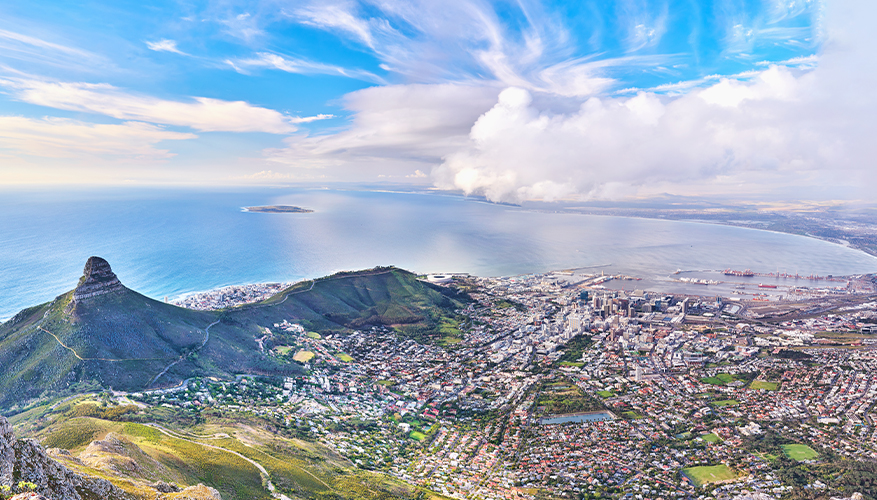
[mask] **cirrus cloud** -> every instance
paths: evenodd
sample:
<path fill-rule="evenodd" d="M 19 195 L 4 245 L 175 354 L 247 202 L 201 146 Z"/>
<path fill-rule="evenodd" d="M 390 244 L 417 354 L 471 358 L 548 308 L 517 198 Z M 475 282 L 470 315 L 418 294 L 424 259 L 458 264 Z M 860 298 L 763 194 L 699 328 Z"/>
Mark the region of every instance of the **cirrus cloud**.
<path fill-rule="evenodd" d="M 107 157 L 152 160 L 168 159 L 174 155 L 167 150 L 155 148 L 160 141 L 193 139 L 197 137 L 193 134 L 169 131 L 151 124 L 136 122 L 126 122 L 118 124 L 94 124 L 75 120 L 59 118 L 48 118 L 36 119 L 17 116 L 0 116 L 0 149 L 29 156 L 52 158 L 102 158 Z"/>
<path fill-rule="evenodd" d="M 174 101 L 126 92 L 109 84 L 96 84 L 77 82 L 56 82 L 22 79 L 0 80 L 0 86 L 8 88 L 16 99 L 29 103 L 59 109 L 87 112 L 104 115 L 123 120 L 133 120 L 168 125 L 190 127 L 203 132 L 262 132 L 276 134 L 285 134 L 296 132 L 295 124 L 330 117 L 324 114 L 318 117 L 290 117 L 277 111 L 252 105 L 243 101 L 230 101 L 196 96 L 189 101 Z"/>

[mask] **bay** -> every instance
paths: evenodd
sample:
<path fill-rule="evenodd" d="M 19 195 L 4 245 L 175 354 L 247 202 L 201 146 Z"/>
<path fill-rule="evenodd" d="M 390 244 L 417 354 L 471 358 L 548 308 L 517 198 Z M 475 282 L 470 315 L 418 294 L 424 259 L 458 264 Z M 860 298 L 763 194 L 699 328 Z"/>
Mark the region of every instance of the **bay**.
<path fill-rule="evenodd" d="M 751 269 L 757 272 L 787 270 L 803 274 L 838 275 L 877 272 L 877 259 L 861 252 L 806 237 L 702 223 L 538 212 L 447 195 L 328 189 L 287 188 L 240 190 L 178 190 L 136 189 L 0 191 L 0 318 L 8 318 L 23 308 L 45 302 L 73 288 L 89 255 L 105 257 L 124 284 L 158 300 L 235 284 L 296 281 L 340 271 L 393 265 L 421 273 L 464 272 L 484 276 L 514 275 L 577 267 L 600 266 L 608 272 L 621 272 L 657 278 L 679 269 Z M 291 204 L 315 210 L 305 214 L 244 213 L 242 206 Z"/>

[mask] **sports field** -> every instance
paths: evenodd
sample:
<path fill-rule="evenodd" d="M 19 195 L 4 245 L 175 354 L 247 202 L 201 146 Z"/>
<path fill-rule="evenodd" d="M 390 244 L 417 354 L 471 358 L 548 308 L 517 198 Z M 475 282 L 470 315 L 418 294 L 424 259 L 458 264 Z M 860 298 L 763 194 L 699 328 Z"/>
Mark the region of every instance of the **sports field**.
<path fill-rule="evenodd" d="M 739 401 L 735 400 L 718 400 L 720 401 L 715 401 L 711 402 L 712 405 L 716 407 L 734 406 L 739 404 Z"/>
<path fill-rule="evenodd" d="M 749 387 L 750 389 L 759 390 L 763 390 L 774 391 L 778 389 L 779 384 L 775 382 L 771 382 L 760 380 L 754 380 Z"/>
<path fill-rule="evenodd" d="M 310 351 L 299 351 L 294 355 L 293 360 L 304 363 L 309 361 L 315 357 L 314 353 Z"/>
<path fill-rule="evenodd" d="M 737 477 L 735 471 L 726 465 L 722 464 L 713 466 L 702 466 L 687 468 L 683 469 L 683 473 L 693 481 L 697 487 L 710 483 L 731 480 Z"/>
<path fill-rule="evenodd" d="M 711 443 L 717 443 L 722 441 L 720 437 L 714 433 L 711 433 L 700 436 L 704 441 Z"/>
<path fill-rule="evenodd" d="M 703 383 L 714 385 L 725 385 L 731 382 L 733 382 L 738 379 L 734 375 L 726 373 L 720 373 L 712 377 L 707 377 L 700 380 Z"/>
<path fill-rule="evenodd" d="M 807 445 L 799 444 L 787 444 L 781 446 L 785 454 L 790 458 L 798 461 L 811 460 L 816 458 L 820 455 L 814 450 Z"/>
<path fill-rule="evenodd" d="M 354 358 L 349 355 L 345 353 L 340 353 L 336 355 L 337 359 L 338 359 L 343 362 L 349 362 L 354 361 Z"/>

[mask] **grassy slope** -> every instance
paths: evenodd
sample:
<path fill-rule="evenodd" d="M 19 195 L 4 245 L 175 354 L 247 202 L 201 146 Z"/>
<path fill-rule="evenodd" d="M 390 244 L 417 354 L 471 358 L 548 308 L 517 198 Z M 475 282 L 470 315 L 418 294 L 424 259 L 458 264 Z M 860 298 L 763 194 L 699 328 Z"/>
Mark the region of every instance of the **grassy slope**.
<path fill-rule="evenodd" d="M 266 325 L 284 319 L 297 319 L 306 329 L 319 332 L 358 329 L 374 326 L 393 327 L 403 334 L 423 340 L 436 341 L 442 337 L 442 322 L 454 316 L 453 310 L 464 306 L 460 301 L 445 294 L 447 290 L 417 280 L 415 275 L 403 270 L 391 268 L 366 271 L 360 273 L 336 275 L 317 280 L 311 289 L 310 282 L 299 284 L 256 306 L 247 306 L 229 312 L 237 322 Z"/>
<path fill-rule="evenodd" d="M 81 472 L 106 478 L 130 493 L 152 500 L 155 496 L 148 485 L 157 480 L 172 482 L 185 486 L 203 483 L 218 489 L 225 500 L 270 498 L 258 471 L 253 465 L 230 452 L 236 452 L 264 466 L 278 490 L 292 496 L 302 498 L 334 498 L 338 500 L 376 500 L 388 498 L 415 498 L 420 492 L 413 487 L 384 475 L 355 469 L 350 462 L 318 443 L 285 438 L 258 427 L 258 423 L 209 418 L 197 427 L 169 430 L 171 437 L 152 427 L 136 423 L 111 421 L 87 417 L 72 417 L 75 407 L 84 403 L 77 399 L 53 409 L 47 409 L 16 420 L 16 433 L 39 439 L 44 446 L 70 450 L 73 456 L 80 456 L 92 441 L 106 439 L 110 433 L 125 444 L 125 456 L 97 453 L 101 464 L 129 464 L 133 459 L 137 467 L 97 468 L 93 460 L 82 464 L 66 459 L 65 464 Z"/>
<path fill-rule="evenodd" d="M 153 300 L 127 289 L 88 299 L 69 311 L 70 293 L 62 295 L 52 303 L 28 310 L 11 321 L 0 326 L 0 366 L 4 367 L 0 380 L 0 406 L 6 406 L 48 392 L 76 391 L 83 383 L 89 388 L 100 386 L 118 389 L 135 390 L 143 387 L 168 364 L 188 350 L 196 348 L 204 338 L 203 328 L 212 320 L 215 314 L 191 311 Z"/>
<path fill-rule="evenodd" d="M 76 358 L 61 346 L 50 336 L 36 330 L 36 326 L 46 313 L 52 310 L 53 306 L 49 303 L 24 310 L 9 321 L 0 326 L 0 398 L 0 404 L 29 399 L 38 396 L 45 391 L 56 389 L 64 376 L 70 372 L 77 363 Z"/>

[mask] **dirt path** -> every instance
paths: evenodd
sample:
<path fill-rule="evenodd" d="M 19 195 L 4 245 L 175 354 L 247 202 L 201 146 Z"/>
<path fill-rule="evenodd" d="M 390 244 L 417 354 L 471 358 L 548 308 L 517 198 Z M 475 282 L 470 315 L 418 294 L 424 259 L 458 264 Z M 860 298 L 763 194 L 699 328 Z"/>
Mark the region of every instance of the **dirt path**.
<path fill-rule="evenodd" d="M 183 355 L 178 359 L 171 363 L 167 366 L 146 385 L 146 389 L 151 386 L 171 368 L 177 364 L 185 359 L 187 355 Z M 212 323 L 205 328 L 205 337 L 203 341 L 200 346 L 196 349 L 191 352 L 194 353 L 200 351 L 206 344 L 209 341 L 210 335 L 209 329 L 221 321 L 217 320 Z"/>

